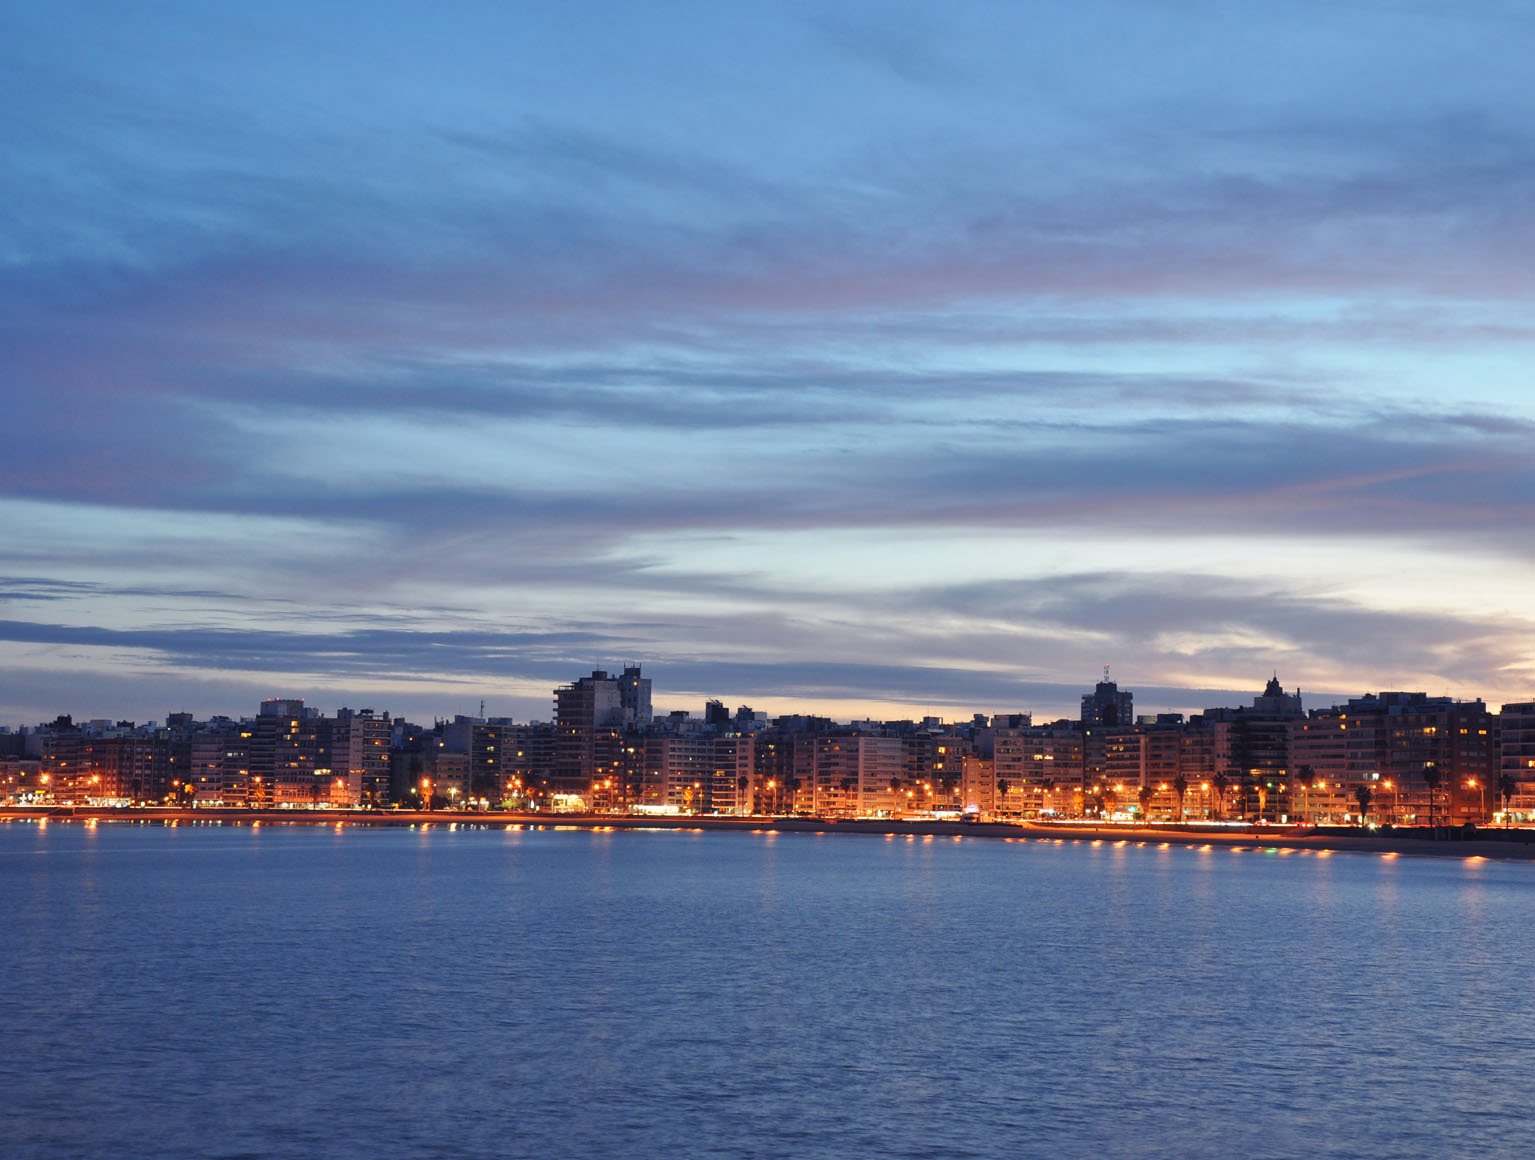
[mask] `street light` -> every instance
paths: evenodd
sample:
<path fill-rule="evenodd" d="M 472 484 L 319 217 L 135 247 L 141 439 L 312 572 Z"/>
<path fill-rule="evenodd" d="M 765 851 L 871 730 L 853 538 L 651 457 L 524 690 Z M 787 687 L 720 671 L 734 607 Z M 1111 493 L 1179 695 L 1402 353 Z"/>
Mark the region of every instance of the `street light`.
<path fill-rule="evenodd" d="M 1479 820 L 1484 820 L 1487 814 L 1486 805 L 1486 790 L 1485 783 L 1480 783 L 1475 779 L 1471 779 L 1466 782 L 1467 788 L 1477 788 L 1480 790 L 1481 806 L 1481 812 L 1479 816 Z"/>

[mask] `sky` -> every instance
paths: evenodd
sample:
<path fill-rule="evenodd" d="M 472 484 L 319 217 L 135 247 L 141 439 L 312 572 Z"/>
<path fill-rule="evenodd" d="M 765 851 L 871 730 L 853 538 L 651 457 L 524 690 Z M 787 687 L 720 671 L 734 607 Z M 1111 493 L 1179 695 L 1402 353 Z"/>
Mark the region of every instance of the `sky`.
<path fill-rule="evenodd" d="M 273 695 L 429 718 L 464 712 L 547 719 L 552 687 L 594 669 L 641 662 L 661 708 L 727 704 L 886 718 L 1016 711 L 1066 716 L 1107 665 L 1142 713 L 1242 703 L 1275 672 L 1313 708 L 1379 688 L 1506 701 L 1535 698 L 1535 464 L 1535 215 L 1534 10 L 1522 3 L 1022 3 L 196 3 L 84 4 L 55 0 L 0 8 L 0 721 L 250 712 Z"/>

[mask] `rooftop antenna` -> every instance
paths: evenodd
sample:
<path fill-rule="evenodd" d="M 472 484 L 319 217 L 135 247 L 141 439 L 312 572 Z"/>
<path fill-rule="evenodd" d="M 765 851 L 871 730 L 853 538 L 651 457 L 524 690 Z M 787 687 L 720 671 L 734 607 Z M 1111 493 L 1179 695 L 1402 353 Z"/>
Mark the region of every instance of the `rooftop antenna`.
<path fill-rule="evenodd" d="M 1109 683 L 1110 679 L 1110 666 L 1106 663 L 1103 670 L 1104 674 L 1104 683 Z"/>
<path fill-rule="evenodd" d="M 484 719 L 485 713 L 485 702 L 483 697 L 480 702 L 479 715 L 480 719 Z"/>

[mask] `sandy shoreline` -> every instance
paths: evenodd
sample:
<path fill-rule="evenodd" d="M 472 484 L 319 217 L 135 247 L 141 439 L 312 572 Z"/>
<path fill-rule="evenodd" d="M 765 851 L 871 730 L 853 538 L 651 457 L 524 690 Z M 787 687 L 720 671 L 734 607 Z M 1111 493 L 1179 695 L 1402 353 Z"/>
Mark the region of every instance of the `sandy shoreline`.
<path fill-rule="evenodd" d="M 26 808 L 0 807 L 0 821 L 39 820 L 68 823 L 124 823 L 405 827 L 505 827 L 659 830 L 868 834 L 877 835 L 1132 844 L 1330 853 L 1339 852 L 1535 861 L 1535 831 L 1480 831 L 1477 837 L 1451 839 L 1276 826 L 1234 827 L 1085 825 L 1066 823 L 964 823 L 952 821 L 844 820 L 797 817 L 737 817 L 558 815 L 499 812 L 198 809 Z"/>

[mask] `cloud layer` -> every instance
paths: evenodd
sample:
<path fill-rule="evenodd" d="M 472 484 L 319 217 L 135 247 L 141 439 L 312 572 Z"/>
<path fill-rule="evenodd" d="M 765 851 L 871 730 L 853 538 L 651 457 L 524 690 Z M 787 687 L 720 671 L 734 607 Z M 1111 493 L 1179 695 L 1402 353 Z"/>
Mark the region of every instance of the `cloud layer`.
<path fill-rule="evenodd" d="M 1188 708 L 1259 685 L 1277 665 L 1288 683 L 1351 692 L 1394 684 L 1499 700 L 1529 697 L 1531 630 L 1518 583 L 1533 554 L 1530 372 L 1535 121 L 1518 48 L 1535 28 L 1518 5 L 1466 15 L 1452 5 L 1301 5 L 1266 13 L 1215 6 L 977 5 L 886 8 L 581 6 L 540 14 L 491 6 L 444 19 L 414 8 L 223 5 L 217 13 L 75 11 L 66 4 L 0 17 L 0 309 L 0 395 L 10 436 L 0 481 L 2 718 L 20 722 L 61 711 L 151 716 L 200 690 L 387 697 L 398 712 L 547 711 L 538 688 L 624 657 L 643 660 L 680 699 L 712 695 L 777 704 L 1064 712 L 1107 662 L 1150 708 Z"/>

